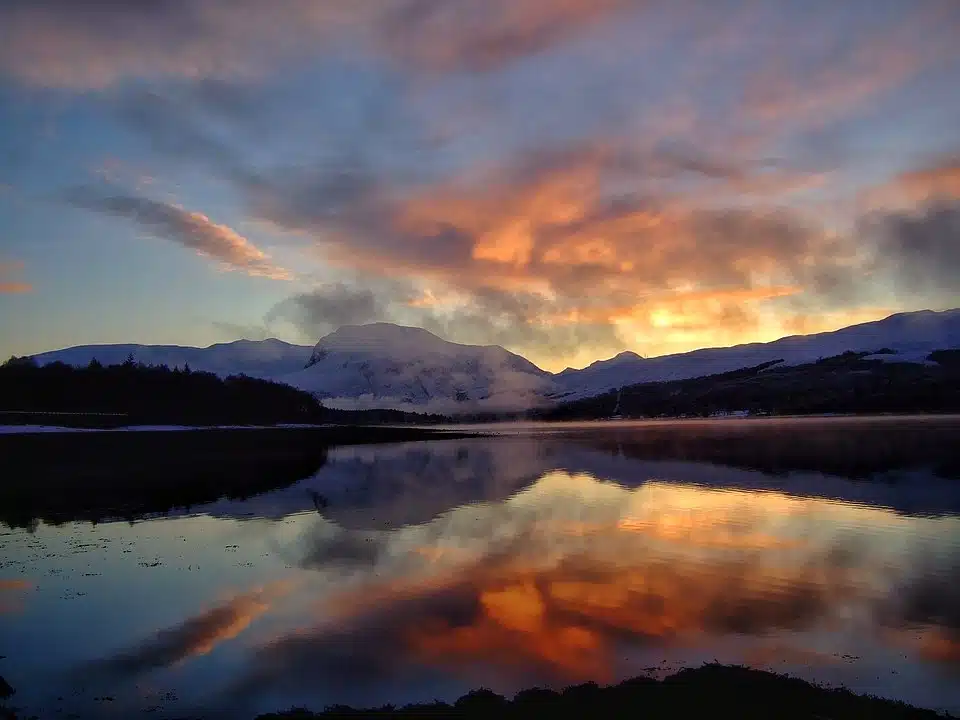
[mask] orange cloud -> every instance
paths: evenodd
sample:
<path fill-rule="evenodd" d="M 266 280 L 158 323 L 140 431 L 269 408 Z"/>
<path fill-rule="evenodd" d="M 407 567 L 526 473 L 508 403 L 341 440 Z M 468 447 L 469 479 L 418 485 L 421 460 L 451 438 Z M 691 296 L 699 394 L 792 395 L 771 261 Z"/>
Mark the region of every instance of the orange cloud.
<path fill-rule="evenodd" d="M 32 292 L 33 288 L 29 283 L 6 279 L 17 274 L 22 271 L 23 264 L 18 262 L 14 263 L 0 263 L 0 294 L 16 294 Z"/>
<path fill-rule="evenodd" d="M 867 194 L 867 201 L 869 205 L 882 207 L 902 205 L 912 206 L 940 199 L 953 199 L 960 198 L 960 157 L 949 157 L 929 166 L 901 173 L 885 184 L 878 188 L 871 189 Z"/>
<path fill-rule="evenodd" d="M 273 263 L 268 256 L 250 241 L 226 225 L 216 223 L 201 213 L 187 210 L 172 204 L 143 197 L 122 195 L 102 197 L 84 190 L 73 193 L 70 198 L 76 206 L 133 220 L 152 235 L 172 240 L 196 251 L 199 255 L 218 260 L 224 269 L 242 271 L 249 275 L 279 280 L 290 280 L 294 277 L 290 271 Z"/>
<path fill-rule="evenodd" d="M 582 151 L 530 158 L 527 166 L 502 167 L 414 193 L 399 202 L 386 201 L 379 215 L 383 222 L 374 229 L 346 227 L 328 234 L 329 258 L 338 263 L 370 271 L 381 268 L 416 274 L 467 292 L 479 288 L 540 293 L 555 300 L 558 314 L 579 311 L 590 314 L 584 298 L 618 298 L 614 307 L 625 307 L 622 301 L 687 286 L 694 302 L 723 288 L 757 299 L 758 287 L 791 281 L 802 287 L 812 263 L 818 262 L 830 241 L 792 215 L 780 210 L 713 210 L 691 206 L 683 196 L 628 200 L 611 196 L 605 187 L 618 175 L 636 173 L 647 158 L 626 159 L 615 149 L 586 147 Z M 280 219 L 291 226 L 309 230 L 313 222 L 292 207 Z M 700 178 L 717 186 L 744 181 L 739 177 Z M 368 240 L 358 238 L 357 230 L 375 235 Z"/>

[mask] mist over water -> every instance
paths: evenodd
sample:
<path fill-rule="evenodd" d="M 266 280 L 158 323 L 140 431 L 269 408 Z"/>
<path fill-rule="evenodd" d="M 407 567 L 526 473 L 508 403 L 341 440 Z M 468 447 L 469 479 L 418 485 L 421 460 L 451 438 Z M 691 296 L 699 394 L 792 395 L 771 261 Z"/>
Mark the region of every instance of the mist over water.
<path fill-rule="evenodd" d="M 914 419 L 618 423 L 500 428 L 499 436 L 332 448 L 314 475 L 246 499 L 224 499 L 134 521 L 63 521 L 0 529 L 0 656 L 0 672 L 17 690 L 16 703 L 45 718 L 60 711 L 113 718 L 151 709 L 155 718 L 196 713 L 245 717 L 298 705 L 401 703 L 454 697 L 482 685 L 504 694 L 534 685 L 557 687 L 588 680 L 606 683 L 641 674 L 661 675 L 711 660 L 766 668 L 956 713 L 960 704 L 960 420 Z"/>

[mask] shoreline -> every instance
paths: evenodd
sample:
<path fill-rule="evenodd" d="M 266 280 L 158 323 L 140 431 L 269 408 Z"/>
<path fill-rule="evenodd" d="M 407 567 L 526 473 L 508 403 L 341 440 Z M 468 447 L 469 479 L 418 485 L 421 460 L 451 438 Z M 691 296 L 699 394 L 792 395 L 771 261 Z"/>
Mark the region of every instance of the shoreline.
<path fill-rule="evenodd" d="M 563 419 L 549 420 L 514 418 L 481 422 L 477 421 L 425 423 L 323 423 L 317 424 L 283 423 L 271 425 L 235 424 L 223 425 L 136 424 L 105 427 L 93 427 L 60 425 L 0 424 L 0 436 L 69 433 L 156 433 L 218 431 L 286 431 L 290 430 L 321 431 L 337 430 L 374 431 L 386 429 L 419 431 L 446 436 L 451 433 L 468 432 L 472 428 L 486 428 L 528 426 L 536 428 L 546 427 L 603 426 L 616 427 L 639 423 L 650 424 L 684 422 L 688 423 L 739 422 L 758 422 L 774 420 L 890 420 L 960 419 L 960 412 L 910 412 L 906 413 L 822 413 L 800 414 L 681 416 Z M 439 438 L 412 438 L 414 440 Z"/>
<path fill-rule="evenodd" d="M 760 720 L 774 717 L 795 720 L 818 718 L 870 717 L 874 720 L 936 720 L 957 717 L 946 713 L 915 707 L 897 700 L 856 693 L 845 688 L 819 685 L 794 676 L 737 665 L 706 664 L 696 668 L 687 668 L 658 680 L 645 674 L 613 685 L 601 686 L 592 682 L 569 686 L 559 691 L 535 687 L 520 691 L 511 699 L 482 688 L 469 692 L 452 703 L 434 702 L 395 707 L 355 708 L 335 705 L 318 712 L 300 708 L 255 716 L 255 720 L 313 720 L 317 718 L 399 717 L 500 718 L 617 717 L 667 718 L 681 720 L 721 717 L 734 717 Z"/>
<path fill-rule="evenodd" d="M 0 522 L 12 527 L 29 527 L 37 522 L 56 523 L 74 520 L 97 522 L 112 519 L 128 519 L 142 515 L 190 507 L 224 498 L 240 499 L 293 484 L 312 475 L 325 465 L 329 449 L 335 446 L 398 443 L 477 436 L 448 430 L 395 426 L 322 426 L 306 428 L 279 428 L 257 429 L 254 443 L 250 429 L 207 428 L 195 431 L 137 431 L 47 432 L 0 434 L 0 454 L 12 471 L 0 486 Z"/>

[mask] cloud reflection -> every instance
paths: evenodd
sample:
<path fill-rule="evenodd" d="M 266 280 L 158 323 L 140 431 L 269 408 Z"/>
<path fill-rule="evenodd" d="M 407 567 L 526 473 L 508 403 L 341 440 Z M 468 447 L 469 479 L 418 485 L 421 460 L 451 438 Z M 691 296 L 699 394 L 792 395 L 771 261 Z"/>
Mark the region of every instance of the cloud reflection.
<path fill-rule="evenodd" d="M 0 615 L 8 613 L 18 613 L 22 611 L 24 606 L 24 594 L 28 591 L 33 590 L 36 586 L 32 581 L 21 579 L 0 579 Z"/>
<path fill-rule="evenodd" d="M 872 579 L 861 574 L 864 547 L 844 539 L 831 519 L 830 503 L 778 495 L 715 491 L 653 482 L 633 491 L 583 475 L 548 473 L 535 486 L 502 503 L 461 507 L 427 524 L 379 534 L 325 536 L 329 552 L 320 555 L 314 538 L 306 564 L 316 570 L 342 569 L 341 550 L 357 545 L 365 551 L 353 554 L 349 581 L 322 602 L 315 626 L 274 640 L 260 649 L 242 688 L 323 686 L 327 689 L 408 679 L 418 674 L 454 670 L 474 683 L 493 677 L 516 684 L 614 680 L 626 649 L 669 649 L 731 635 L 753 636 L 810 630 L 831 622 L 839 605 L 867 594 Z M 826 528 L 809 537 L 819 520 Z"/>
<path fill-rule="evenodd" d="M 288 593 L 293 588 L 289 583 L 279 582 L 236 596 L 225 603 L 186 620 L 181 624 L 160 631 L 137 646 L 121 652 L 97 665 L 97 670 L 122 676 L 134 676 L 175 665 L 192 657 L 208 654 L 220 643 L 236 638 L 249 627 L 251 623 L 268 611 L 273 601 Z"/>

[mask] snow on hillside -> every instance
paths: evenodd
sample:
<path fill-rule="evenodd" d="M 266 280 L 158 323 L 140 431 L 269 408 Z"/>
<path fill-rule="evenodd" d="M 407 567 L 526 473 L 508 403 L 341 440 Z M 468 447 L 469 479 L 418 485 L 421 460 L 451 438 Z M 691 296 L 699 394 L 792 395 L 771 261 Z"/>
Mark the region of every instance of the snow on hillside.
<path fill-rule="evenodd" d="M 294 345 L 275 339 L 261 341 L 239 340 L 234 342 L 215 344 L 205 348 L 173 346 L 124 344 L 116 345 L 89 345 L 42 353 L 33 356 L 38 363 L 43 365 L 58 361 L 74 366 L 85 366 L 94 358 L 104 365 L 120 364 L 132 355 L 136 361 L 151 365 L 164 364 L 170 367 L 189 365 L 193 370 L 212 372 L 222 376 L 241 373 L 256 377 L 269 377 L 286 374 L 302 368 L 309 359 L 311 347 Z"/>
<path fill-rule="evenodd" d="M 425 330 L 382 323 L 358 326 L 345 326 L 321 339 L 314 348 L 272 340 L 223 343 L 204 348 L 132 345 L 95 345 L 70 348 L 33 356 L 42 364 L 58 361 L 83 367 L 94 357 L 104 364 L 122 363 L 131 353 L 138 362 L 184 366 L 224 375 L 241 373 L 285 382 L 318 395 L 330 407 L 347 409 L 388 408 L 444 413 L 522 410 L 551 402 L 585 398 L 626 385 L 704 376 L 782 359 L 787 364 L 802 364 L 848 351 L 867 352 L 890 350 L 894 353 L 874 356 L 889 361 L 923 362 L 933 349 L 960 348 L 960 309 L 940 312 L 926 311 L 897 314 L 882 320 L 815 335 L 786 337 L 773 342 L 705 349 L 648 359 L 628 351 L 578 370 L 569 369 L 552 376 L 524 358 L 497 346 L 476 346 L 451 343 Z"/>
<path fill-rule="evenodd" d="M 297 387 L 318 394 L 327 406 L 345 409 L 386 407 L 445 413 L 483 410 L 500 411 L 523 409 L 542 404 L 546 395 L 553 391 L 552 376 L 525 359 L 498 346 L 472 346 L 448 342 L 425 330 L 382 323 L 359 326 L 345 326 L 321 339 L 315 347 L 305 369 L 275 378 Z"/>
<path fill-rule="evenodd" d="M 555 377 L 557 388 L 555 399 L 563 401 L 589 397 L 629 384 L 683 379 L 721 373 L 782 359 L 784 364 L 797 365 L 840 354 L 847 351 L 870 352 L 886 349 L 893 350 L 894 354 L 882 356 L 889 361 L 922 362 L 932 350 L 960 347 L 960 309 L 940 312 L 928 311 L 896 314 L 882 320 L 852 326 L 835 331 L 804 336 L 791 336 L 767 343 L 755 343 L 723 348 L 712 348 L 646 359 L 630 353 L 623 353 L 609 360 L 596 362 L 581 370 L 566 370 Z"/>

